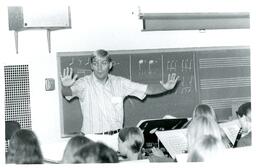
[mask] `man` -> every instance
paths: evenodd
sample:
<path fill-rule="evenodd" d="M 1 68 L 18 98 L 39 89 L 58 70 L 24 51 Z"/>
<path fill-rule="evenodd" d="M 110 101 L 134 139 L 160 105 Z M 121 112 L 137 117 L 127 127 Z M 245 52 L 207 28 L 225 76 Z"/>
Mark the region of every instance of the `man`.
<path fill-rule="evenodd" d="M 243 104 L 238 108 L 238 111 L 236 112 L 238 119 L 239 122 L 241 126 L 240 130 L 238 134 L 235 142 L 234 147 L 238 147 L 251 146 L 251 104 L 252 103 L 248 102 Z"/>
<path fill-rule="evenodd" d="M 65 68 L 61 77 L 62 85 L 62 94 L 69 100 L 74 97 L 78 97 L 80 102 L 83 116 L 83 123 L 81 131 L 86 134 L 91 133 L 101 133 L 108 134 L 117 133 L 123 126 L 123 101 L 125 97 L 129 95 L 134 96 L 142 100 L 148 95 L 152 95 L 159 94 L 165 92 L 174 88 L 176 84 L 179 77 L 175 75 L 177 74 L 168 75 L 168 79 L 166 83 L 160 82 L 160 84 L 142 84 L 131 81 L 125 78 L 109 74 L 109 72 L 113 65 L 111 58 L 107 51 L 101 49 L 94 52 L 90 60 L 91 68 L 93 72 L 92 74 L 81 78 L 76 80 L 78 76 L 76 75 L 73 76 L 73 72 L 72 68 Z"/>

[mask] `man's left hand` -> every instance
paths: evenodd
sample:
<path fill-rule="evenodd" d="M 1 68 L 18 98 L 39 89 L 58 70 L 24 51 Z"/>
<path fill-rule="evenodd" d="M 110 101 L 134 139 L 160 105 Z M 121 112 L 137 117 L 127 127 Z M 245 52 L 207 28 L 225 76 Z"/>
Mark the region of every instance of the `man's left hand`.
<path fill-rule="evenodd" d="M 166 90 L 170 90 L 174 88 L 179 78 L 180 77 L 175 74 L 177 73 L 171 73 L 173 74 L 168 74 L 168 79 L 166 83 L 163 83 L 163 81 L 160 81 L 160 83 Z"/>

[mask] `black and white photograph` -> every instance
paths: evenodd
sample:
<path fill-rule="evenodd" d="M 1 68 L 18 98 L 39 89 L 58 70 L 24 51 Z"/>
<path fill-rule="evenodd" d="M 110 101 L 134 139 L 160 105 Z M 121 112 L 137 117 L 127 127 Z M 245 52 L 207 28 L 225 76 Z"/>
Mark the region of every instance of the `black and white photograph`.
<path fill-rule="evenodd" d="M 1 51 L 0 67 L 1 135 L 1 148 L 0 163 L 1 167 L 28 165 L 35 167 L 39 164 L 46 167 L 94 166 L 127 167 L 138 165 L 144 167 L 174 167 L 178 166 L 191 167 L 242 166 L 246 163 L 252 166 L 255 153 L 253 117 L 254 101 L 255 39 L 256 13 L 251 0 L 133 0 L 129 1 L 107 0 L 76 0 L 37 1 L 27 0 L 0 0 L 0 37 Z"/>

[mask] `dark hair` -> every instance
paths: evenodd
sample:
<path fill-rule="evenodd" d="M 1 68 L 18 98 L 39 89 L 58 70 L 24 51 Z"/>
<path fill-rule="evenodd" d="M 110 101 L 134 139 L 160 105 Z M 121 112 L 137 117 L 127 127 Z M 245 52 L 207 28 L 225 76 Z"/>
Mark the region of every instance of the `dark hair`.
<path fill-rule="evenodd" d="M 106 50 L 101 49 L 97 49 L 99 50 L 94 51 L 92 56 L 90 58 L 90 62 L 92 63 L 94 61 L 95 57 L 99 56 L 100 57 L 105 58 L 106 57 L 108 61 L 109 62 L 113 61 L 112 60 L 109 54 Z"/>
<path fill-rule="evenodd" d="M 91 141 L 91 140 L 86 137 L 85 137 L 81 135 L 77 135 L 73 137 L 68 141 L 68 142 L 65 148 L 65 150 L 63 154 L 62 162 L 65 163 L 72 163 L 73 156 L 76 151 L 77 151 L 83 146 L 93 141 Z"/>
<path fill-rule="evenodd" d="M 120 130 L 119 135 L 118 135 L 121 141 L 126 142 L 124 141 L 129 141 L 130 149 L 131 149 L 133 153 L 137 153 L 140 152 L 141 149 L 144 143 L 144 136 L 141 130 L 139 129 L 141 128 L 135 127 L 127 127 L 129 128 L 124 128 Z"/>
<path fill-rule="evenodd" d="M 10 140 L 7 156 L 7 163 L 24 164 L 39 164 L 43 163 L 43 157 L 40 146 L 39 142 L 35 134 L 32 130 L 26 129 L 20 129 L 13 134 Z"/>
<path fill-rule="evenodd" d="M 237 112 L 235 113 L 239 116 L 242 117 L 243 115 L 247 116 L 247 115 L 251 109 L 251 102 L 247 102 L 243 104 L 239 107 Z"/>
<path fill-rule="evenodd" d="M 91 142 L 93 143 L 89 143 L 81 148 L 74 154 L 74 158 L 73 163 L 117 163 L 118 161 L 118 157 L 116 152 L 111 148 L 100 142 L 95 143 Z"/>

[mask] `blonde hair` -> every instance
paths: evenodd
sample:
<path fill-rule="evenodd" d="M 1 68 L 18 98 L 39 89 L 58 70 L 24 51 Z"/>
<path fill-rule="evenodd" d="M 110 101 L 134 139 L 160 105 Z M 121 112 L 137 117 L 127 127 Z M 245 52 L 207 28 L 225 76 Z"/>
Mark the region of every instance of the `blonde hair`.
<path fill-rule="evenodd" d="M 225 147 L 221 140 L 217 138 L 212 135 L 205 135 L 198 139 L 198 140 L 193 146 L 188 154 L 188 158 L 187 161 L 189 162 L 193 162 L 212 161 L 216 161 L 213 159 L 216 159 L 219 155 L 220 154 L 219 152 L 226 148 Z"/>
<path fill-rule="evenodd" d="M 214 119 L 204 116 L 201 116 L 194 118 L 188 127 L 187 135 L 188 141 L 188 150 L 190 150 L 191 146 L 193 146 L 196 141 L 198 141 L 199 138 L 205 135 L 211 135 L 221 140 L 221 133 L 220 128 L 218 124 Z"/>
<path fill-rule="evenodd" d="M 96 57 L 107 58 L 108 62 L 111 62 L 112 60 L 111 56 L 109 55 L 108 51 L 107 51 L 103 49 L 99 49 L 93 52 L 91 57 L 90 58 L 90 62 L 92 63 Z"/>
<path fill-rule="evenodd" d="M 212 107 L 206 104 L 201 104 L 197 105 L 194 109 L 193 114 L 193 118 L 199 117 L 200 116 L 204 116 L 212 118 L 216 121 L 217 121 L 217 118 L 215 112 Z"/>

